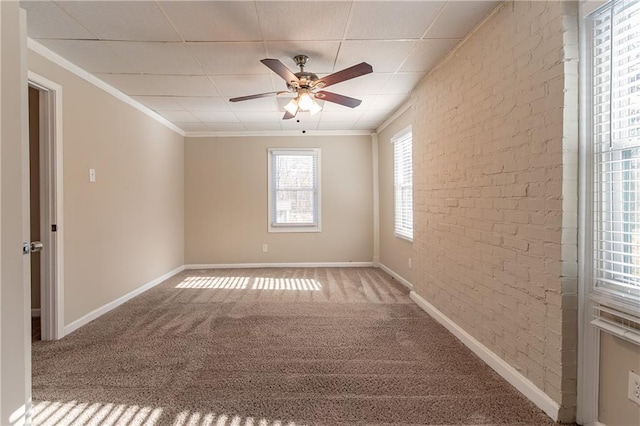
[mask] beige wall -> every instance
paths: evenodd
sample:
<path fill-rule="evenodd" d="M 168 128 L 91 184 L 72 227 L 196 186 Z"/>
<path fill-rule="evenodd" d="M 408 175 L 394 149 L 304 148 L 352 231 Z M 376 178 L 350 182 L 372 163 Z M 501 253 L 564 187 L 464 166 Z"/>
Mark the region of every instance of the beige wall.
<path fill-rule="evenodd" d="M 599 421 L 608 426 L 627 426 L 640 424 L 640 407 L 627 398 L 628 374 L 630 370 L 640 375 L 640 347 L 601 331 L 601 340 L 599 394 Z"/>
<path fill-rule="evenodd" d="M 28 164 L 23 164 L 28 148 L 26 117 L 27 113 L 27 94 L 26 65 L 21 52 L 26 42 L 26 33 L 20 29 L 20 14 L 17 2 L 1 1 L 0 6 L 0 85 L 2 93 L 0 107 L 0 206 L 0 228 L 1 232 L 0 253 L 0 424 L 5 425 L 15 424 L 19 421 L 24 421 L 25 407 L 31 396 L 31 369 L 29 327 L 30 291 L 24 280 L 29 270 L 29 256 L 22 256 L 21 245 L 29 235 L 28 212 L 24 211 L 28 205 L 28 198 L 23 198 L 23 194 L 27 194 L 28 188 L 23 180 L 23 172 L 27 173 Z"/>
<path fill-rule="evenodd" d="M 565 80 L 565 62 L 574 58 L 565 54 L 565 30 L 575 30 L 576 15 L 571 19 L 560 2 L 508 2 L 470 37 L 447 61 L 424 79 L 414 93 L 414 201 L 415 251 L 414 286 L 416 292 L 488 348 L 516 369 L 561 406 L 560 420 L 571 420 L 574 416 L 576 393 L 576 224 L 577 201 L 563 185 L 575 186 L 578 169 L 562 155 L 565 148 L 575 156 L 576 137 L 564 127 L 563 110 L 567 104 L 564 93 L 568 84 L 578 85 L 576 80 Z M 565 268 L 574 274 L 564 279 Z M 572 87 L 573 97 L 578 87 Z"/>
<path fill-rule="evenodd" d="M 29 50 L 28 63 L 30 70 L 61 85 L 63 90 L 64 214 L 64 321 L 66 325 L 184 264 L 184 138 L 151 118 L 33 52 Z M 88 177 L 89 167 L 96 170 L 97 182 L 90 183 Z"/>
<path fill-rule="evenodd" d="M 334 262 L 371 262 L 373 250 L 372 164 L 371 140 L 370 136 L 316 136 L 284 137 L 187 138 L 185 152 L 185 263 L 190 264 Z M 319 147 L 321 151 L 321 211 L 322 231 L 318 233 L 267 233 L 267 149 L 271 147 Z M 268 244 L 268 253 L 262 252 L 262 244 Z"/>
<path fill-rule="evenodd" d="M 412 124 L 414 111 L 410 108 L 379 133 L 378 140 L 379 203 L 380 237 L 380 262 L 409 282 L 413 283 L 413 270 L 408 267 L 408 258 L 414 258 L 413 243 L 394 235 L 394 161 L 392 137 Z"/>

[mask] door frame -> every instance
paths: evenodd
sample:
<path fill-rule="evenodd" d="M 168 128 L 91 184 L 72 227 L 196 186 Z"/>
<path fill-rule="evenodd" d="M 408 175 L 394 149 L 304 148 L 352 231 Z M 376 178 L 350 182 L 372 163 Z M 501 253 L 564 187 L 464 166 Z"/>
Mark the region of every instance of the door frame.
<path fill-rule="evenodd" d="M 41 324 L 42 340 L 57 340 L 64 337 L 64 270 L 63 243 L 64 239 L 63 212 L 63 153 L 62 86 L 28 70 L 28 85 L 39 91 L 40 133 L 39 137 L 40 165 L 40 194 L 41 216 L 40 223 L 42 243 L 44 247 L 41 254 Z"/>

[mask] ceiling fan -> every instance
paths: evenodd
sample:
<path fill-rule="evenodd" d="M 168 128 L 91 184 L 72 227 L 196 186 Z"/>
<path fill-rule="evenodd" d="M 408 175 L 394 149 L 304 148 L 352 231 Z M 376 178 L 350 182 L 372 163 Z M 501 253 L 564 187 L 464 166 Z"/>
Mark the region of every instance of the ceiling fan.
<path fill-rule="evenodd" d="M 312 116 L 323 108 L 314 100 L 318 99 L 354 108 L 361 104 L 361 100 L 323 90 L 328 86 L 361 76 L 373 72 L 372 66 L 364 62 L 320 78 L 316 74 L 304 71 L 304 67 L 309 59 L 306 55 L 298 55 L 293 58 L 300 71 L 295 74 L 277 59 L 261 59 L 262 63 L 286 81 L 287 91 L 270 92 L 233 98 L 229 102 L 236 102 L 291 93 L 295 93 L 296 97 L 285 106 L 284 120 L 294 118 L 299 110 L 308 111 Z"/>

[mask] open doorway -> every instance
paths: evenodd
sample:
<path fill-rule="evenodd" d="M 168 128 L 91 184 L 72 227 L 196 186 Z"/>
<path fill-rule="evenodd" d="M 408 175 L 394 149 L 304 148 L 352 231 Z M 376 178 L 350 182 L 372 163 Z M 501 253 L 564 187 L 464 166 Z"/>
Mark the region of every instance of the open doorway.
<path fill-rule="evenodd" d="M 62 86 L 29 72 L 29 123 L 30 209 L 31 221 L 30 226 L 32 246 L 31 261 L 31 291 L 32 341 L 43 340 L 56 340 L 64 337 L 63 316 L 62 207 L 62 111 L 61 107 Z M 37 252 L 37 242 L 42 242 L 42 250 Z"/>

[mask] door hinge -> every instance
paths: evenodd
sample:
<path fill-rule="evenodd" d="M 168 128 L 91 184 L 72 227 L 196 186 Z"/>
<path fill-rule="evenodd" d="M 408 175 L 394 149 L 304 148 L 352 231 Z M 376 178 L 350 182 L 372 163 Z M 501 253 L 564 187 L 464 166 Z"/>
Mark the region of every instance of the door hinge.
<path fill-rule="evenodd" d="M 53 232 L 57 232 L 57 226 L 56 224 L 52 224 L 51 227 L 51 231 Z"/>

